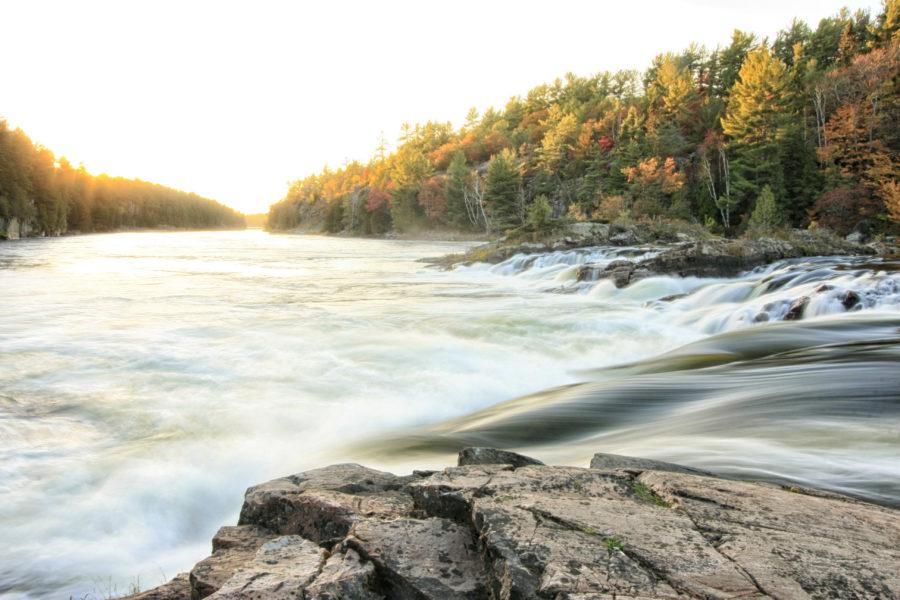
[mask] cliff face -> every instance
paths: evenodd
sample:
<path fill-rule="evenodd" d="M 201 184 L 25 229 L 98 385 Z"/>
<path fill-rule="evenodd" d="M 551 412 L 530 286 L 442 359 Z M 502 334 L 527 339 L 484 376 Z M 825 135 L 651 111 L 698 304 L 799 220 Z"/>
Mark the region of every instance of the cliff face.
<path fill-rule="evenodd" d="M 895 598 L 900 596 L 900 512 L 815 490 L 720 479 L 703 472 L 662 462 L 598 454 L 588 468 L 545 466 L 532 459 L 492 449 L 466 449 L 455 467 L 401 477 L 355 465 L 336 465 L 277 479 L 248 490 L 237 527 L 223 527 L 213 540 L 213 554 L 165 586 L 140 595 L 137 599 L 340 598 L 528 598 L 585 599 L 640 598 Z"/>

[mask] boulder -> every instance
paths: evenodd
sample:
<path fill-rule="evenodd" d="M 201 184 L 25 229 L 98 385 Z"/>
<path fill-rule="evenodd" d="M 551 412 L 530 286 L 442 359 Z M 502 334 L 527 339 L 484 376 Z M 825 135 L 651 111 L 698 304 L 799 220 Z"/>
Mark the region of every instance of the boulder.
<path fill-rule="evenodd" d="M 839 299 L 841 303 L 845 309 L 849 310 L 857 306 L 861 302 L 861 298 L 858 293 L 852 290 L 845 290 L 841 295 Z"/>
<path fill-rule="evenodd" d="M 208 598 L 358 598 L 366 600 L 385 598 L 581 598 L 685 599 L 690 598 L 887 598 L 900 596 L 896 565 L 900 563 L 900 515 L 896 510 L 829 493 L 792 486 L 726 480 L 700 470 L 661 461 L 604 454 L 595 455 L 589 468 L 547 466 L 516 453 L 486 448 L 470 448 L 460 453 L 459 466 L 401 477 L 355 465 L 338 465 L 282 478 L 248 490 L 239 527 L 219 530 L 211 557 L 196 566 L 188 583 L 183 576 L 141 598 L 185 600 L 215 589 Z"/>
<path fill-rule="evenodd" d="M 612 261 L 606 265 L 599 265 L 591 263 L 580 265 L 576 273 L 576 280 L 580 282 L 592 282 L 607 279 L 611 280 L 616 287 L 620 289 L 647 277 L 650 273 L 644 268 L 639 268 L 637 264 L 629 260 L 620 259 Z"/>
<path fill-rule="evenodd" d="M 808 296 L 801 296 L 792 302 L 784 319 L 786 321 L 801 320 L 808 304 L 810 300 Z"/>
<path fill-rule="evenodd" d="M 542 462 L 532 458 L 508 451 L 491 448 L 477 447 L 471 447 L 461 450 L 458 456 L 458 466 L 489 464 L 507 464 L 511 465 L 515 468 L 530 465 L 542 465 Z"/>

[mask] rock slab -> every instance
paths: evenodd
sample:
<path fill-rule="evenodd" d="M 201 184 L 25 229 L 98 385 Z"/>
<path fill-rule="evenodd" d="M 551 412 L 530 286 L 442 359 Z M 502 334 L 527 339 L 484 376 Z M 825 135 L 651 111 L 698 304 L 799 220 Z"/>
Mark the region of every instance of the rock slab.
<path fill-rule="evenodd" d="M 456 467 L 401 477 L 355 465 L 337 465 L 278 479 L 248 490 L 238 526 L 222 528 L 214 540 L 213 554 L 184 576 L 136 598 L 161 600 L 279 598 L 329 599 L 548 598 L 557 599 L 900 598 L 900 512 L 838 495 L 790 486 L 726 480 L 708 473 L 668 463 L 606 454 L 596 455 L 589 468 L 549 466 L 507 451 L 467 448 Z"/>

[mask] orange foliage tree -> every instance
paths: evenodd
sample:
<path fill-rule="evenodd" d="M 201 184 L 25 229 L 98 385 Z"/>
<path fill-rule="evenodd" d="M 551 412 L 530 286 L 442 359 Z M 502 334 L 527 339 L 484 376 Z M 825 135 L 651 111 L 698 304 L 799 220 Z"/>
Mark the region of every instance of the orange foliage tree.
<path fill-rule="evenodd" d="M 674 159 L 669 157 L 661 164 L 656 156 L 640 162 L 637 166 L 621 169 L 631 186 L 635 202 L 636 212 L 647 216 L 654 217 L 664 214 L 668 205 L 667 201 L 683 187 L 685 179 L 683 172 L 677 172 Z"/>
<path fill-rule="evenodd" d="M 446 207 L 446 201 L 444 193 L 445 177 L 433 177 L 423 183 L 418 194 L 418 199 L 419 203 L 424 209 L 426 215 L 434 221 L 438 219 L 444 214 Z"/>

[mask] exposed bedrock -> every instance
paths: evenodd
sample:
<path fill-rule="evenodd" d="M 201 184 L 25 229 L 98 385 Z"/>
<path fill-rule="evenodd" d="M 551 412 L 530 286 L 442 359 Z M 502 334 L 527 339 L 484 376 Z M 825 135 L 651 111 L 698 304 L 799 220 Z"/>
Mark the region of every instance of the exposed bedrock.
<path fill-rule="evenodd" d="M 712 474 L 670 463 L 605 454 L 596 454 L 590 468 L 547 466 L 517 454 L 489 449 L 467 449 L 461 453 L 459 466 L 401 477 L 355 465 L 336 465 L 270 481 L 247 491 L 238 527 L 223 527 L 213 540 L 213 553 L 185 576 L 135 598 L 175 599 L 314 598 L 320 599 L 541 598 L 565 599 L 786 598 L 895 598 L 900 596 L 900 512 L 817 490 L 720 479 Z"/>

